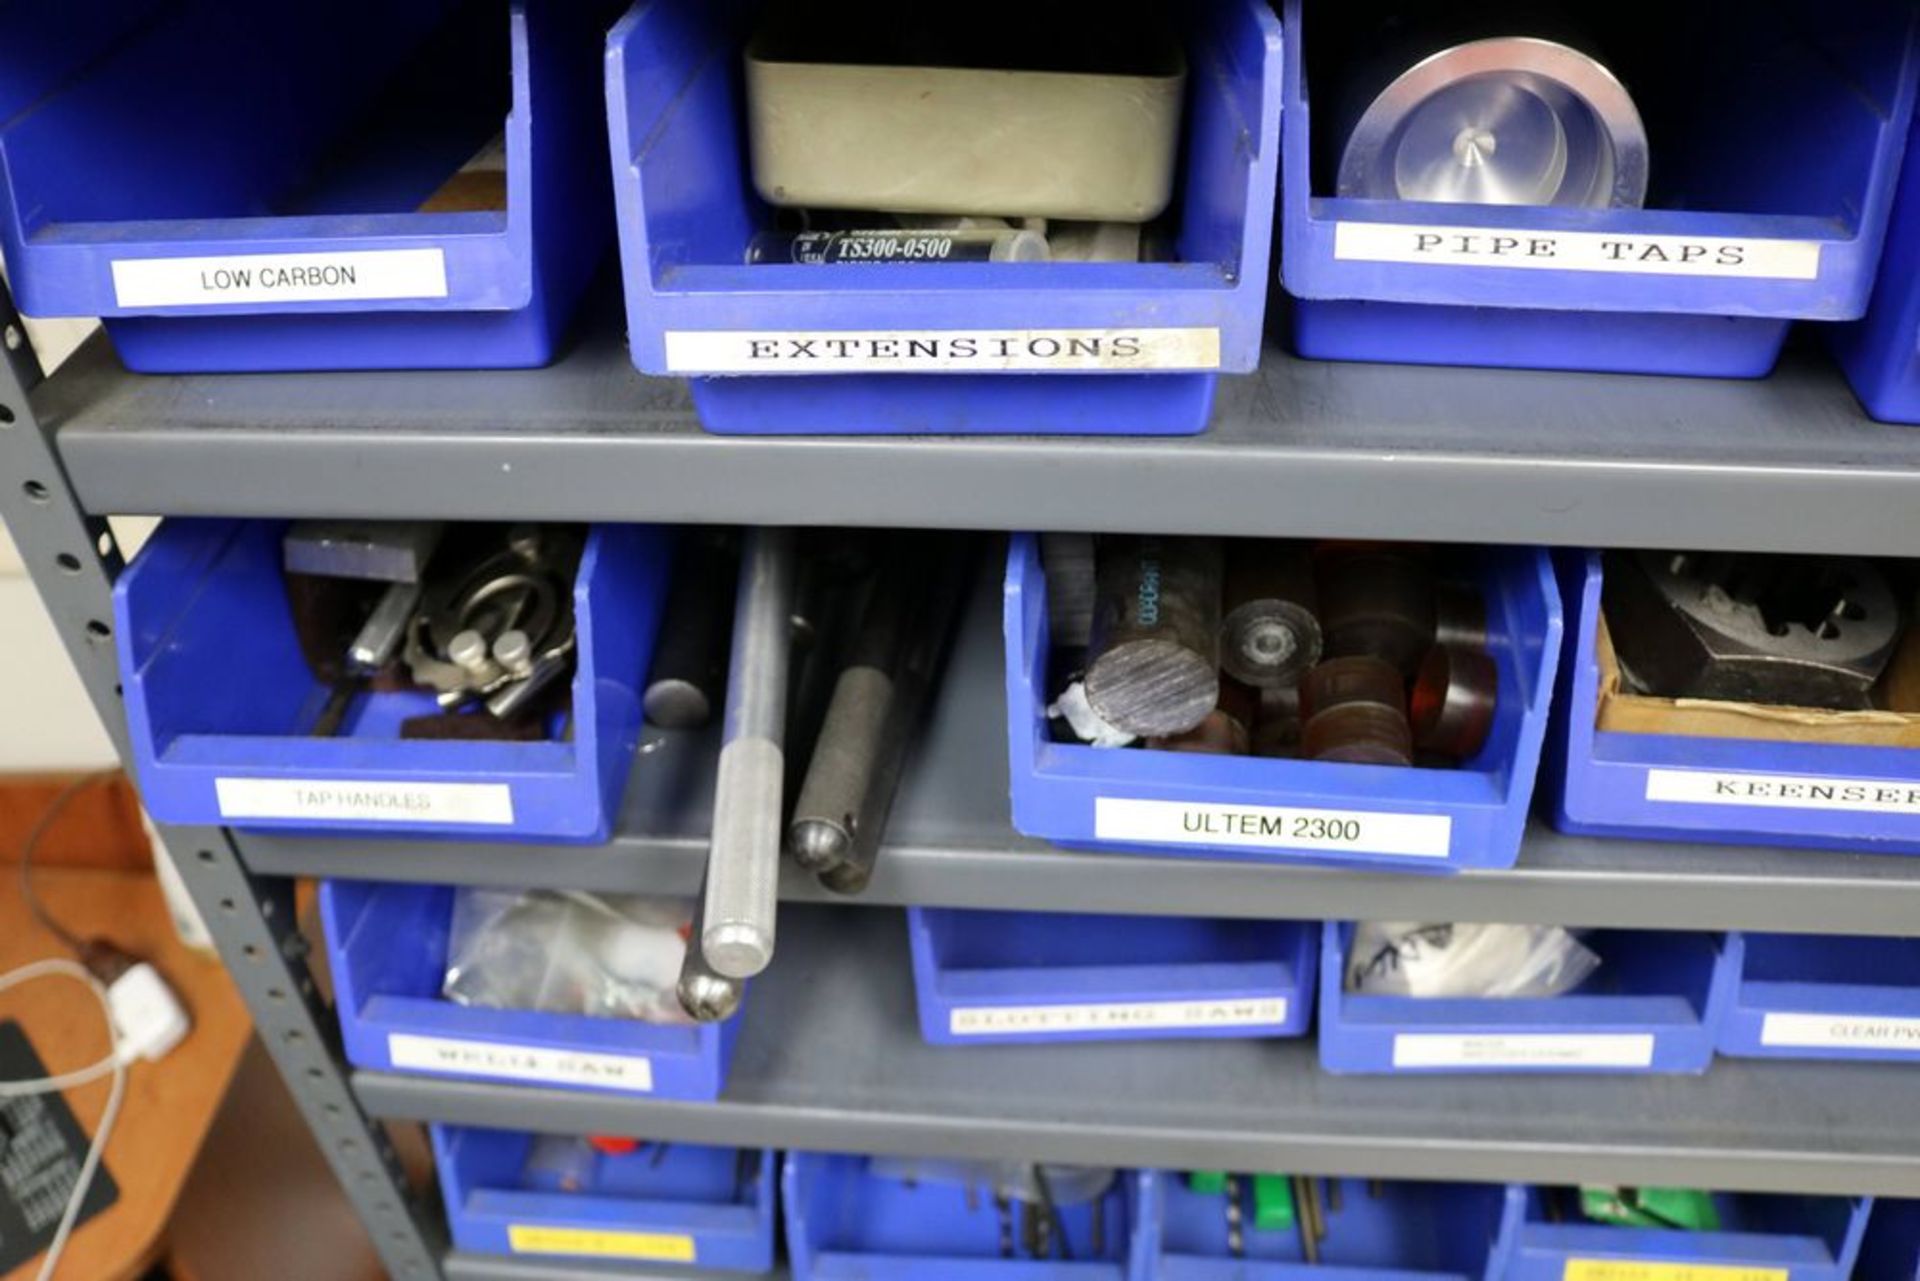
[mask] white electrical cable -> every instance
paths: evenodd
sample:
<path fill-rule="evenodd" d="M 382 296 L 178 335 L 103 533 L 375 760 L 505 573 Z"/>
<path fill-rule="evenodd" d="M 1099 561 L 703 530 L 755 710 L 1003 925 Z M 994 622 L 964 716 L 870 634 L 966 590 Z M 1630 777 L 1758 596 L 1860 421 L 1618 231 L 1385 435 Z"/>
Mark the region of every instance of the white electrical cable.
<path fill-rule="evenodd" d="M 0 992 L 36 978 L 63 977 L 83 983 L 98 1000 L 110 1042 L 117 1046 L 109 1056 L 87 1067 L 53 1076 L 19 1081 L 0 1081 L 0 1098 L 20 1097 L 57 1091 L 92 1081 L 111 1072 L 112 1081 L 108 1098 L 54 1236 L 44 1254 L 35 1281 L 51 1281 L 101 1161 L 104 1150 L 123 1103 L 127 1072 L 117 1047 L 118 1035 L 107 990 L 91 972 L 72 960 L 50 959 L 31 963 L 0 975 Z"/>

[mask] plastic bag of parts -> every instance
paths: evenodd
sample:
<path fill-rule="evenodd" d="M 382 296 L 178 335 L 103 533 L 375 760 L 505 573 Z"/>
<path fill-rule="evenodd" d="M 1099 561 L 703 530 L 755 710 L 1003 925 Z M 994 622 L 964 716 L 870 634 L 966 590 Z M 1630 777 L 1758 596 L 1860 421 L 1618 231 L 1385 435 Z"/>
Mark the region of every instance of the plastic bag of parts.
<path fill-rule="evenodd" d="M 1070 1206 L 1095 1201 L 1107 1192 L 1117 1174 L 1113 1168 L 998 1161 L 971 1161 L 876 1156 L 869 1159 L 869 1172 L 873 1177 L 909 1184 L 929 1183 L 991 1189 L 991 1195 L 1013 1201 Z"/>
<path fill-rule="evenodd" d="M 578 892 L 492 890 L 462 887 L 456 891 L 443 992 L 448 1000 L 467 1006 L 634 1019 L 657 1024 L 687 1024 L 675 991 L 691 930 L 692 903 L 682 899 L 640 895 L 600 895 Z"/>
<path fill-rule="evenodd" d="M 1398 922 L 1361 922 L 1356 925 L 1347 965 L 1346 990 L 1353 993 L 1420 998 L 1535 998 L 1561 996 L 1578 988 L 1599 966 L 1600 958 L 1562 927 L 1495 924 L 1429 924 Z"/>

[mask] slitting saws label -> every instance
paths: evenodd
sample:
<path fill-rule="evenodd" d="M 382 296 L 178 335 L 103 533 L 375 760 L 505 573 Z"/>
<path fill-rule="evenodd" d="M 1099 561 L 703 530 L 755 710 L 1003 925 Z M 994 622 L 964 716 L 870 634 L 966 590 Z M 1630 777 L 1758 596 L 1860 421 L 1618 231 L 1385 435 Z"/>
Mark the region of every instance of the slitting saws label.
<path fill-rule="evenodd" d="M 233 255 L 116 260 L 110 265 L 118 307 L 147 308 L 447 298 L 449 293 L 444 251 L 438 248 L 376 251 Z"/>
<path fill-rule="evenodd" d="M 1920 1018 L 1865 1016 L 1784 1012 L 1771 1012 L 1764 1015 L 1760 1040 L 1763 1046 L 1811 1048 L 1853 1048 L 1900 1052 L 1920 1055 Z"/>
<path fill-rule="evenodd" d="M 1131 843 L 1221 846 L 1306 850 L 1326 850 L 1421 858 L 1444 858 L 1450 850 L 1452 818 L 1448 816 L 1098 797 L 1095 801 L 1095 838 L 1100 840 Z"/>
<path fill-rule="evenodd" d="M 1751 238 L 1403 224 L 1342 221 L 1335 225 L 1334 256 L 1337 260 L 1440 266 L 1573 271 L 1596 273 L 1813 281 L 1819 277 L 1823 244 L 1818 241 Z"/>
<path fill-rule="evenodd" d="M 953 1036 L 1058 1035 L 1107 1031 L 1272 1026 L 1285 1021 L 1289 1003 L 1283 997 L 1241 999 L 1208 999 L 1080 1004 L 956 1007 L 949 1014 L 949 1032 Z"/>
<path fill-rule="evenodd" d="M 668 371 L 675 373 L 728 375 L 795 374 L 1217 370 L 1221 364 L 1220 330 L 1212 327 L 976 330 L 792 331 L 668 331 L 664 336 Z"/>
<path fill-rule="evenodd" d="M 1736 773 L 1664 768 L 1648 770 L 1645 792 L 1647 801 L 1661 802 L 1920 815 L 1920 783 L 1891 779 L 1867 779 L 1761 773 Z"/>
<path fill-rule="evenodd" d="M 589 1052 L 392 1032 L 388 1039 L 388 1053 L 395 1068 L 529 1082 L 587 1086 L 640 1093 L 654 1090 L 652 1067 L 647 1057 Z"/>

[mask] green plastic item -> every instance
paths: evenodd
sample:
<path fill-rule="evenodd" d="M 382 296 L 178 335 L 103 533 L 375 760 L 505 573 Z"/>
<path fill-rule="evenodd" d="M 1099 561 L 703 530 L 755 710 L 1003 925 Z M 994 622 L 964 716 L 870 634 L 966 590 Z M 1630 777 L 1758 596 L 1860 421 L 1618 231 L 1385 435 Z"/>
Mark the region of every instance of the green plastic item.
<path fill-rule="evenodd" d="M 1708 1193 L 1697 1189 L 1666 1187 L 1622 1188 L 1598 1185 L 1584 1185 L 1581 1189 L 1581 1210 L 1592 1221 L 1617 1225 L 1701 1231 L 1718 1231 L 1721 1225 L 1717 1209 Z"/>
<path fill-rule="evenodd" d="M 1202 1195 L 1225 1195 L 1229 1174 L 1224 1171 L 1194 1171 L 1187 1174 L 1189 1190 Z"/>
<path fill-rule="evenodd" d="M 1290 1231 L 1296 1223 L 1297 1213 L 1289 1179 L 1282 1175 L 1262 1174 L 1253 1178 L 1254 1226 L 1258 1232 Z"/>

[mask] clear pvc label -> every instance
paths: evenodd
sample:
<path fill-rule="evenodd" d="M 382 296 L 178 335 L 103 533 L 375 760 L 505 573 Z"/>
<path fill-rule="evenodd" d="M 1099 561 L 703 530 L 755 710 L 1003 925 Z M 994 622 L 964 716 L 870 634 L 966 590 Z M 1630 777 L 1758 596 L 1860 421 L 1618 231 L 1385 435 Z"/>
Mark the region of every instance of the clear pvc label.
<path fill-rule="evenodd" d="M 533 1224 L 508 1224 L 509 1249 L 515 1253 L 630 1259 L 691 1264 L 696 1261 L 695 1240 L 684 1234 L 576 1228 Z"/>
<path fill-rule="evenodd" d="M 392 1064 L 399 1069 L 478 1076 L 525 1082 L 585 1086 L 642 1093 L 654 1090 L 651 1063 L 647 1057 L 566 1050 L 395 1032 L 389 1035 L 388 1048 Z"/>
<path fill-rule="evenodd" d="M 1920 782 L 1759 773 L 1737 773 L 1658 768 L 1647 771 L 1645 796 L 1648 801 L 1661 802 L 1920 815 Z"/>
<path fill-rule="evenodd" d="M 145 308 L 447 298 L 449 293 L 444 251 L 440 249 L 403 250 L 134 259 L 113 261 L 111 268 L 118 307 Z"/>
<path fill-rule="evenodd" d="M 1760 1039 L 1762 1046 L 1812 1048 L 1852 1048 L 1920 1054 L 1920 1018 L 1776 1012 L 1764 1015 Z"/>
<path fill-rule="evenodd" d="M 383 824 L 438 823 L 506 826 L 515 821 L 511 789 L 505 784 L 406 783 L 222 777 L 215 780 L 216 798 L 222 817 L 229 820 L 268 819 L 299 819 L 378 822 Z"/>
<path fill-rule="evenodd" d="M 669 331 L 664 335 L 668 370 L 680 374 L 742 374 L 1128 371 L 1133 370 L 1216 370 L 1221 364 L 1220 330 L 1212 327 L 1175 328 L 971 330 L 793 331 Z"/>
<path fill-rule="evenodd" d="M 1335 225 L 1334 257 L 1339 260 L 1425 265 L 1698 277 L 1812 281 L 1818 279 L 1823 245 L 1818 241 L 1467 227 L 1342 221 Z"/>
<path fill-rule="evenodd" d="M 1120 842 L 1353 852 L 1419 858 L 1445 858 L 1451 843 L 1451 817 L 1306 808 L 1221 804 L 1100 797 L 1095 800 L 1095 839 Z"/>
<path fill-rule="evenodd" d="M 1709 1264 L 1636 1258 L 1595 1259 L 1591 1258 L 1568 1258 L 1563 1271 L 1563 1281 L 1788 1281 L 1790 1270 L 1752 1266 Z"/>
<path fill-rule="evenodd" d="M 1056 1035 L 1105 1031 L 1267 1026 L 1285 1022 L 1289 1001 L 1277 998 L 1217 999 L 1016 1006 L 956 1007 L 949 1014 L 949 1033 L 955 1036 Z"/>
<path fill-rule="evenodd" d="M 1462 1067 L 1527 1067 L 1540 1066 L 1640 1068 L 1651 1067 L 1655 1040 L 1653 1034 L 1567 1034 L 1551 1033 L 1471 1034 L 1418 1034 L 1397 1034 L 1393 1046 L 1394 1068 Z"/>

